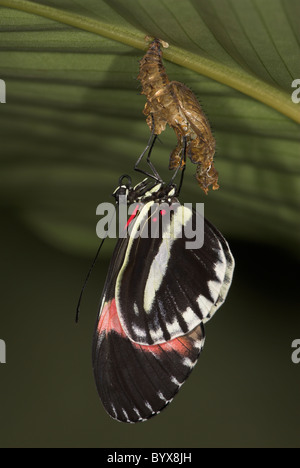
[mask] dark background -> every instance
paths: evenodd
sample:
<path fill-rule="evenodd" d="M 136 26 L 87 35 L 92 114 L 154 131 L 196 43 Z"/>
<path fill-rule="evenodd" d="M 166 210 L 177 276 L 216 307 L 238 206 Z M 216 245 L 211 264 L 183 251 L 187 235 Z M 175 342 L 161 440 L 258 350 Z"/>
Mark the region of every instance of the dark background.
<path fill-rule="evenodd" d="M 1 365 L 1 410 L 0 442 L 2 447 L 68 446 L 73 447 L 156 447 L 299 446 L 299 430 L 300 408 L 299 397 L 300 367 L 291 362 L 291 342 L 298 337 L 300 329 L 297 264 L 291 255 L 278 248 L 233 241 L 231 245 L 236 259 L 236 271 L 232 287 L 226 303 L 207 326 L 207 341 L 202 355 L 194 371 L 171 405 L 161 414 L 145 423 L 134 425 L 121 424 L 110 419 L 101 406 L 94 384 L 91 365 L 91 341 L 98 303 L 108 263 L 101 258 L 91 280 L 83 302 L 80 322 L 75 326 L 74 315 L 79 292 L 90 260 L 59 252 L 45 244 L 7 213 L 2 212 L 1 247 L 2 251 L 1 334 L 7 345 L 7 365 Z"/>

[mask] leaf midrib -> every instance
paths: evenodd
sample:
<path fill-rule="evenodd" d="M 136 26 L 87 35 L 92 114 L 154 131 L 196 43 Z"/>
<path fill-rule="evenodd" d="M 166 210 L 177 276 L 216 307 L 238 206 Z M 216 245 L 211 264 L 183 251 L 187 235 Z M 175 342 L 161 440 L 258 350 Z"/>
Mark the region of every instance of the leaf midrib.
<path fill-rule="evenodd" d="M 234 69 L 210 59 L 202 57 L 177 47 L 170 45 L 169 49 L 164 49 L 164 58 L 174 63 L 192 70 L 239 91 L 259 101 L 276 110 L 280 113 L 299 123 L 300 123 L 300 114 L 299 107 L 293 103 L 289 94 L 240 69 Z M 145 40 L 145 35 L 137 30 L 133 31 L 123 27 L 114 25 L 66 11 L 43 5 L 25 0 L 0 0 L 0 6 L 11 8 L 37 15 L 114 40 L 144 51 L 147 47 Z"/>

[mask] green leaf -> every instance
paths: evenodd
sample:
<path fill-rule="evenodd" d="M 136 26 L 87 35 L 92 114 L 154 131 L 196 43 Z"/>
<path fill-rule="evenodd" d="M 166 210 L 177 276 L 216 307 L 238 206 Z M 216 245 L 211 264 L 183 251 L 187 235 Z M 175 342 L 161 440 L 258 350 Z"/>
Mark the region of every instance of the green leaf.
<path fill-rule="evenodd" d="M 164 50 L 164 60 L 170 79 L 183 82 L 195 92 L 209 118 L 217 143 L 216 166 L 220 175 L 220 190 L 203 196 L 193 177 L 195 166 L 189 166 L 181 201 L 204 201 L 206 214 L 227 236 L 299 248 L 300 173 L 299 140 L 300 105 L 291 100 L 293 79 L 300 78 L 300 43 L 299 32 L 300 4 L 295 0 L 156 0 L 84 0 L 66 0 L 30 2 L 23 0 L 0 1 L 0 78 L 6 81 L 6 104 L 0 105 L 1 171 L 1 200 L 3 208 L 22 218 L 35 232 L 58 247 L 84 254 L 94 250 L 97 243 L 94 228 L 96 221 L 95 211 L 98 203 L 111 200 L 110 196 L 121 174 L 131 172 L 135 161 L 146 145 L 149 133 L 142 111 L 145 101 L 137 81 L 138 62 L 147 46 L 145 35 L 159 37 L 169 43 L 170 47 Z M 155 146 L 154 163 L 166 179 L 171 176 L 167 172 L 168 156 L 176 141 L 173 133 L 169 131 L 161 136 L 162 143 Z"/>

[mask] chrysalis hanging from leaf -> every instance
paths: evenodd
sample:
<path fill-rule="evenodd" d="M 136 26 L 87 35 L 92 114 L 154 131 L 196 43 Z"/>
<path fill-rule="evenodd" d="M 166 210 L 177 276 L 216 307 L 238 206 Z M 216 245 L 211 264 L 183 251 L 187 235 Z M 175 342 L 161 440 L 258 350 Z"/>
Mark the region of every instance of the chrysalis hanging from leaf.
<path fill-rule="evenodd" d="M 169 168 L 173 169 L 186 163 L 182 160 L 182 151 L 185 138 L 186 144 L 186 152 L 192 163 L 197 164 L 196 178 L 203 191 L 207 194 L 210 186 L 215 190 L 219 188 L 218 181 L 218 173 L 215 169 L 213 159 L 215 152 L 215 142 L 207 119 L 203 112 L 197 99 L 191 90 L 182 83 L 169 80 L 162 62 L 161 40 L 156 39 L 150 44 L 147 52 L 140 62 L 140 69 L 138 77 L 142 85 L 142 94 L 146 94 L 147 100 L 143 113 L 147 116 L 147 125 L 158 135 L 165 130 L 167 124 L 174 129 L 177 137 L 177 145 L 170 156 Z"/>

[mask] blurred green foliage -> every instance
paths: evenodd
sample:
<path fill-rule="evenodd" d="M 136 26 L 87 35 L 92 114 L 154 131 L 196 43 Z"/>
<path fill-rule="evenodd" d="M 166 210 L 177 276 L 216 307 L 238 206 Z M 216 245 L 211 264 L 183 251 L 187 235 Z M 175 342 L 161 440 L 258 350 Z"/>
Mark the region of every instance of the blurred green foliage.
<path fill-rule="evenodd" d="M 95 210 L 98 203 L 108 201 L 120 175 L 131 171 L 135 161 L 146 144 L 149 134 L 142 112 L 145 101 L 136 78 L 142 52 L 122 43 L 42 17 L 14 9 L 0 8 L 0 77 L 7 83 L 7 104 L 1 106 L 0 119 L 1 138 L 0 177 L 1 203 L 49 242 L 65 250 L 87 254 L 95 249 Z M 206 215 L 224 232 L 237 238 L 283 244 L 294 250 L 299 248 L 299 212 L 300 194 L 299 125 L 266 105 L 227 86 L 181 66 L 166 62 L 167 70 L 171 79 L 182 81 L 194 90 L 209 118 L 217 141 L 216 165 L 220 175 L 221 190 L 204 198 L 193 177 L 194 168 L 190 166 L 182 196 L 182 201 L 206 201 Z M 192 53 L 199 61 L 210 58 L 217 68 L 225 65 L 235 73 L 242 73 L 272 87 L 276 100 L 276 89 L 285 92 L 287 103 L 291 104 L 292 80 L 300 76 L 299 43 L 299 3 L 293 0 L 275 1 L 186 1 L 107 1 L 101 0 L 75 1 L 68 0 L 35 2 L 106 23 L 111 31 L 126 30 L 133 34 L 159 36 L 181 50 L 182 58 Z M 172 131 L 161 136 L 162 144 L 156 146 L 154 159 L 161 173 L 167 178 L 168 156 L 176 141 Z"/>

